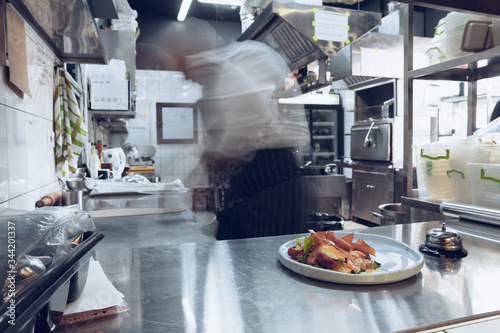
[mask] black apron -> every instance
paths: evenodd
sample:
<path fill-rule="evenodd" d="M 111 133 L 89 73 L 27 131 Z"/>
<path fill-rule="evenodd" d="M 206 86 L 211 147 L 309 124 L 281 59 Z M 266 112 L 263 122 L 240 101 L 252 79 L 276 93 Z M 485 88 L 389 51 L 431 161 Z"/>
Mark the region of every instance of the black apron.
<path fill-rule="evenodd" d="M 313 185 L 302 177 L 295 155 L 291 148 L 282 148 L 278 149 L 265 149 L 257 151 L 252 161 L 242 164 L 240 172 L 230 178 L 230 186 L 226 195 L 226 206 L 223 211 L 218 213 L 217 218 L 219 225 L 217 236 L 218 240 L 280 235 L 307 232 L 307 218 L 311 212 L 314 212 L 316 205 Z"/>

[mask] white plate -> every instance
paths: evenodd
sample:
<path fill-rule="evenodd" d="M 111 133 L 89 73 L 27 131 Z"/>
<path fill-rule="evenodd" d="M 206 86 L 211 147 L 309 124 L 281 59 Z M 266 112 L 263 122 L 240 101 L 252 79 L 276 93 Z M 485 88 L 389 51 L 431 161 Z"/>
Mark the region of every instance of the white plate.
<path fill-rule="evenodd" d="M 287 252 L 289 248 L 295 245 L 295 240 L 288 241 L 279 247 L 279 260 L 284 266 L 298 274 L 315 279 L 323 281 L 345 284 L 350 284 L 369 285 L 390 283 L 400 281 L 412 277 L 420 271 L 424 263 L 424 259 L 422 255 L 404 243 L 388 237 L 368 234 L 360 234 L 354 233 L 354 241 L 361 239 L 376 250 L 376 255 L 371 258 L 381 264 L 381 271 L 370 274 L 365 273 L 355 274 L 343 273 L 315 267 L 291 259 Z M 346 231 L 335 231 L 336 237 L 342 237 L 351 233 Z M 300 239 L 303 243 L 304 237 Z"/>

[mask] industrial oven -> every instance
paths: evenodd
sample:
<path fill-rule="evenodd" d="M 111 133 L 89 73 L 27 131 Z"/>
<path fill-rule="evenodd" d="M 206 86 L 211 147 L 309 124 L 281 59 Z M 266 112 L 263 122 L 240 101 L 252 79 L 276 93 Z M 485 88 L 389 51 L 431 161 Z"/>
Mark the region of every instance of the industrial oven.
<path fill-rule="evenodd" d="M 395 199 L 395 175 L 393 163 L 392 149 L 396 88 L 396 80 L 390 80 L 381 84 L 355 91 L 355 120 L 351 130 L 352 187 L 352 195 L 351 212 L 353 220 L 358 221 L 360 220 L 380 224 L 380 218 L 371 214 L 371 212 L 379 212 L 378 206 L 385 203 L 392 203 Z"/>

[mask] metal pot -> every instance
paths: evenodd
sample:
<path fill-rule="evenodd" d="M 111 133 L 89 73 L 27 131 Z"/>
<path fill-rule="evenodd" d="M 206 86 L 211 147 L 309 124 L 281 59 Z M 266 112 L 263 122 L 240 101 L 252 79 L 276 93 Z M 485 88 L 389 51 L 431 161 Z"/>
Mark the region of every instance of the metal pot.
<path fill-rule="evenodd" d="M 68 188 L 68 189 L 78 191 L 92 191 L 96 184 L 96 180 L 92 178 L 71 178 L 67 180 L 66 179 L 66 184 Z"/>
<path fill-rule="evenodd" d="M 402 224 L 406 223 L 406 208 L 399 203 L 389 203 L 387 204 L 383 204 L 378 207 L 381 213 L 371 212 L 372 215 L 380 218 L 381 225 L 387 225 Z"/>

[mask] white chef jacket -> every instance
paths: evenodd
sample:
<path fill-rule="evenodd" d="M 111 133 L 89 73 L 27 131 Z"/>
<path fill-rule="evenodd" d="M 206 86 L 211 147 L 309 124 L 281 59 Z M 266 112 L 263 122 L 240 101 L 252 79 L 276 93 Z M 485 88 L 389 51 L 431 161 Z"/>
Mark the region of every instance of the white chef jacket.
<path fill-rule="evenodd" d="M 255 41 L 243 41 L 213 50 L 185 57 L 185 77 L 199 83 L 204 87 L 203 97 L 199 102 L 200 112 L 206 135 L 205 149 L 236 159 L 248 159 L 255 150 L 291 147 L 302 147 L 309 143 L 309 131 L 304 110 L 300 108 L 285 110 L 278 108 L 277 99 L 271 97 L 276 89 L 282 85 L 286 76 L 291 72 L 283 58 L 266 44 Z"/>

